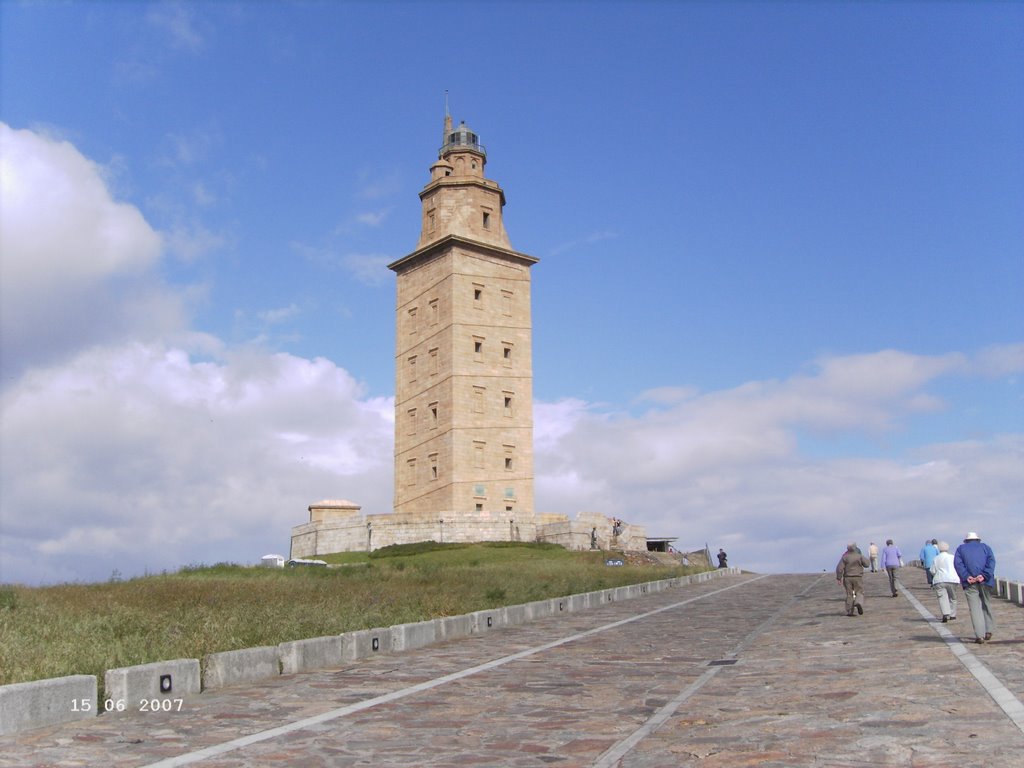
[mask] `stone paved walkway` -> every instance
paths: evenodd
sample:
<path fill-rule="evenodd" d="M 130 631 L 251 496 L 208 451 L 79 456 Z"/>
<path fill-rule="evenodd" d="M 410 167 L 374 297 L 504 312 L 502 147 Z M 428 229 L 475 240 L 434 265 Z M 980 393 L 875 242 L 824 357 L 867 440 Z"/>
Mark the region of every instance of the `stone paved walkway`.
<path fill-rule="evenodd" d="M 378 656 L 345 668 L 278 678 L 259 686 L 232 688 L 187 700 L 181 713 L 109 716 L 0 739 L 0 766 L 201 766 L 205 768 L 348 766 L 451 768 L 458 766 L 667 768 L 671 766 L 801 768 L 901 767 L 1024 768 L 1024 609 L 996 600 L 997 632 L 989 645 L 960 644 L 956 638 L 973 639 L 964 600 L 958 620 L 945 626 L 919 611 L 936 612 L 937 604 L 920 570 L 903 569 L 901 596 L 889 598 L 885 575 L 867 575 L 865 616 L 846 617 L 842 590 L 829 574 L 736 575 L 401 654 Z"/>

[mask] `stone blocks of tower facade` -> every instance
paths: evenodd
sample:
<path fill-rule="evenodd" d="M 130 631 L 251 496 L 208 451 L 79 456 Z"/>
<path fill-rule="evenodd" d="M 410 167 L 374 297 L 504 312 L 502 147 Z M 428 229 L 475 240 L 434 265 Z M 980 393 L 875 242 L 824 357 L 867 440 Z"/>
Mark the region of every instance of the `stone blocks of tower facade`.
<path fill-rule="evenodd" d="M 396 347 L 395 512 L 422 513 L 444 510 L 501 512 L 506 518 L 533 514 L 532 385 L 529 265 L 537 261 L 527 255 L 450 235 L 391 266 L 397 272 Z"/>

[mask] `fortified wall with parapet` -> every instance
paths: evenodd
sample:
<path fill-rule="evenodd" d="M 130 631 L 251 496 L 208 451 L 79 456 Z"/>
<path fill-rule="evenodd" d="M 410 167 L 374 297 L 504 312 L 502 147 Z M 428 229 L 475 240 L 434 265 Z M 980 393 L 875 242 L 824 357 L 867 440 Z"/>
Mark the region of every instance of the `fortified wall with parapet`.
<path fill-rule="evenodd" d="M 490 511 L 430 513 L 391 513 L 362 515 L 360 506 L 346 500 L 323 500 L 309 506 L 310 522 L 292 528 L 290 559 L 301 559 L 339 552 L 369 551 L 396 544 L 409 544 L 424 541 L 471 543 L 485 541 L 540 542 L 557 544 L 571 550 L 618 549 L 629 551 L 646 551 L 648 547 L 646 532 L 643 526 L 623 524 L 616 535 L 614 521 L 599 513 L 580 512 L 574 520 L 559 514 L 541 514 L 516 519 Z"/>

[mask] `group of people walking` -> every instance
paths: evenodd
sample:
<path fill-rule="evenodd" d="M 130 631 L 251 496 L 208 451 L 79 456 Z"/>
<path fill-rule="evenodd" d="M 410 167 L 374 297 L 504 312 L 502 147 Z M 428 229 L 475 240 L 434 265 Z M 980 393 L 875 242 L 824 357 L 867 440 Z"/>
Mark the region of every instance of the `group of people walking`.
<path fill-rule="evenodd" d="M 989 603 L 989 590 L 995 587 L 995 557 L 991 547 L 981 541 L 977 533 L 969 532 L 953 554 L 949 554 L 949 543 L 935 539 L 926 542 L 919 555 L 920 563 L 926 571 L 928 582 L 937 596 L 943 624 L 957 619 L 957 587 L 961 588 L 966 598 L 977 643 L 982 644 L 990 640 L 995 627 Z M 856 543 L 849 543 L 836 568 L 836 578 L 844 587 L 846 594 L 846 611 L 848 616 L 864 614 L 863 574 L 867 568 L 873 573 L 883 569 L 887 572 L 891 596 L 897 598 L 896 573 L 904 564 L 902 553 L 890 538 L 881 552 L 873 541 L 869 547 L 869 556 L 865 557 Z"/>

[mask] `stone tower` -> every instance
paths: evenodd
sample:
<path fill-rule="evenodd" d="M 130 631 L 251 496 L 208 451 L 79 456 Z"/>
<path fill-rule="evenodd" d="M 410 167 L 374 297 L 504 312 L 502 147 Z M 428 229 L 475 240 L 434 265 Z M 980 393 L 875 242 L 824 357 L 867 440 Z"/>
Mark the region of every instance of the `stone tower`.
<path fill-rule="evenodd" d="M 506 518 L 511 523 L 534 515 L 530 268 L 538 259 L 512 250 L 503 222 L 504 191 L 483 175 L 487 155 L 477 136 L 463 122 L 455 129 L 447 115 L 438 160 L 430 168 L 430 179 L 419 195 L 422 202 L 422 228 L 416 251 L 388 265 L 397 275 L 396 325 L 395 464 L 395 513 L 431 513 Z"/>

